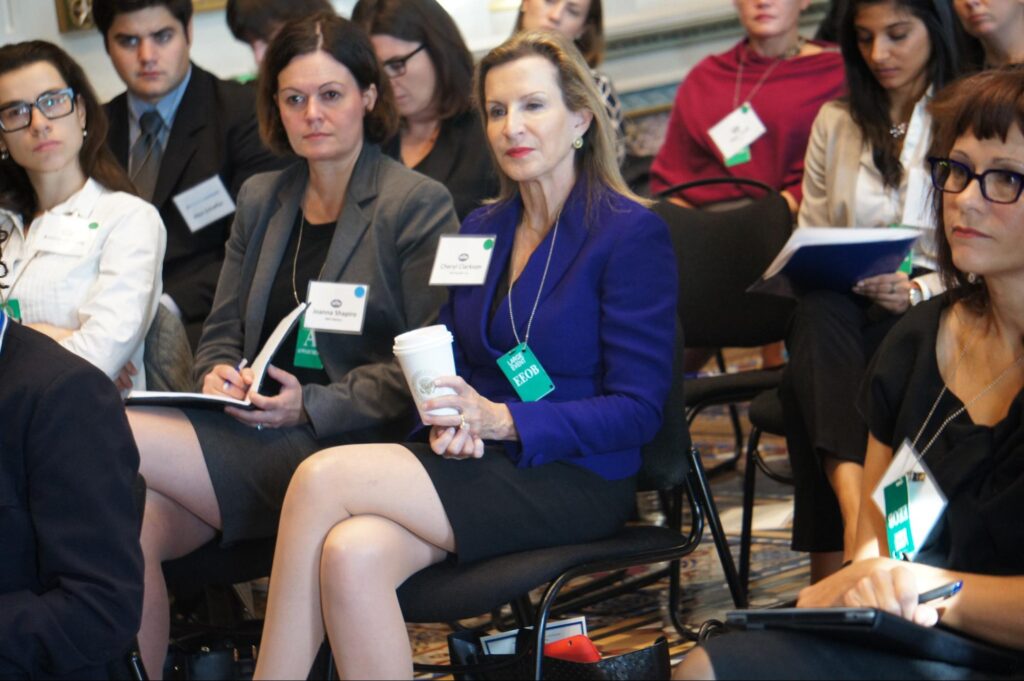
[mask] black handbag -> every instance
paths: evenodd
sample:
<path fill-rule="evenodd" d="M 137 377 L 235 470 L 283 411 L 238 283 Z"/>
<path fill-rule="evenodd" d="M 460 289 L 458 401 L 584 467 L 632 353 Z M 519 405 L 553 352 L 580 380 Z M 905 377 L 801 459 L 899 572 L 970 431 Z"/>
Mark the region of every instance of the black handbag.
<path fill-rule="evenodd" d="M 543 678 L 555 681 L 617 680 L 652 679 L 664 680 L 670 678 L 671 670 L 668 642 L 664 637 L 659 637 L 651 646 L 613 657 L 607 657 L 593 663 L 574 662 L 545 656 L 542 665 Z M 532 648 L 533 632 L 522 630 L 517 638 L 515 655 L 483 655 L 478 633 L 466 630 L 450 634 L 448 638 L 450 658 L 455 667 L 452 671 L 456 681 L 498 681 L 533 678 L 535 657 Z"/>

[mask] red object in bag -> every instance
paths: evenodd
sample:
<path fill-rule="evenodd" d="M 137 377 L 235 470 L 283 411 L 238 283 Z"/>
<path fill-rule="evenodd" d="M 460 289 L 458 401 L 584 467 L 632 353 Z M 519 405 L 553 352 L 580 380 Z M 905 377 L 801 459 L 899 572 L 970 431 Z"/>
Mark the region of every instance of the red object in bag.
<path fill-rule="evenodd" d="M 601 654 L 590 639 L 584 635 L 576 635 L 544 645 L 544 656 L 573 662 L 588 663 L 593 663 L 601 660 Z"/>

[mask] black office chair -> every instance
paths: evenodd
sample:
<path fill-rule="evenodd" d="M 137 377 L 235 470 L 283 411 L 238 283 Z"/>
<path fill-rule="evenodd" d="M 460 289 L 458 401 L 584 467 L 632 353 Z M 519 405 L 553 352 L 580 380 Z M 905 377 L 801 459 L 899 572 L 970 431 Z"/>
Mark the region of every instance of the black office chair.
<path fill-rule="evenodd" d="M 653 208 L 669 226 L 677 256 L 680 275 L 679 313 L 684 325 L 688 348 L 757 347 L 783 340 L 795 301 L 780 297 L 748 292 L 747 288 L 757 280 L 781 249 L 792 232 L 792 216 L 787 203 L 779 192 L 761 182 L 739 178 L 713 178 L 676 185 L 658 193 L 661 198 L 700 186 L 727 184 L 748 186 L 764 194 L 747 205 L 723 211 L 715 211 L 685 208 L 664 200 Z M 687 381 L 686 406 L 690 423 L 705 407 L 729 404 L 736 443 L 733 465 L 743 451 L 743 434 L 733 404 L 751 400 L 762 392 L 777 386 L 781 372 L 776 368 L 727 374 L 719 354 L 721 374 Z"/>
<path fill-rule="evenodd" d="M 638 565 L 669 561 L 669 612 L 675 627 L 683 637 L 694 638 L 679 617 L 679 599 L 681 591 L 678 560 L 697 548 L 706 522 L 711 531 L 734 603 L 741 605 L 743 594 L 701 460 L 691 441 L 684 417 L 680 345 L 673 388 L 666 405 L 664 424 L 655 440 L 643 450 L 643 466 L 638 485 L 641 490 L 658 490 L 666 504 L 666 526 L 629 525 L 615 536 L 601 541 L 522 552 L 489 559 L 465 566 L 446 561 L 416 573 L 400 587 L 398 594 L 405 619 L 410 622 L 449 622 L 488 613 L 505 604 L 512 604 L 513 614 L 520 626 L 534 624 L 535 675 L 541 679 L 542 647 L 535 644 L 541 640 L 551 609 L 567 584 L 575 577 Z M 534 614 L 528 592 L 545 584 L 549 584 Z M 690 507 L 690 527 L 684 532 L 682 525 L 684 490 Z M 418 665 L 420 671 L 451 672 L 449 667 Z M 607 598 L 607 592 L 586 594 L 587 603 Z M 580 602 L 572 600 L 569 590 L 566 594 L 573 607 L 580 607 Z M 614 585 L 610 593 L 620 593 L 623 585 Z"/>

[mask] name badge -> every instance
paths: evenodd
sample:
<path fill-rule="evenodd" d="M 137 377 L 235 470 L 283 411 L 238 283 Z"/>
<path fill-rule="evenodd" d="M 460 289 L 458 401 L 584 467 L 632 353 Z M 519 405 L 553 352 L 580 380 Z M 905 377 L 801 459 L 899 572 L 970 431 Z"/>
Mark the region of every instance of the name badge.
<path fill-rule="evenodd" d="M 872 499 L 884 515 L 890 556 L 899 559 L 913 560 L 943 515 L 947 504 L 945 496 L 934 482 L 934 478 L 924 461 L 919 458 L 911 443 L 905 440 L 873 492 Z"/>
<path fill-rule="evenodd" d="M 481 285 L 485 281 L 493 252 L 495 235 L 447 235 L 440 237 L 429 282 L 433 286 L 445 285 L 452 286 Z"/>
<path fill-rule="evenodd" d="M 295 366 L 310 369 L 324 369 L 317 347 L 315 332 L 307 328 L 301 319 L 297 328 L 297 338 L 295 354 L 293 360 Z"/>
<path fill-rule="evenodd" d="M 19 300 L 15 299 L 10 299 L 0 308 L 9 317 L 15 321 L 20 323 L 22 320 Z"/>
<path fill-rule="evenodd" d="M 235 204 L 218 175 L 214 176 L 173 197 L 175 204 L 191 232 L 195 233 L 222 218 L 232 214 L 235 210 Z"/>
<path fill-rule="evenodd" d="M 307 298 L 308 306 L 304 314 L 303 324 L 306 329 L 336 333 L 362 334 L 368 295 L 368 285 L 310 281 Z"/>
<path fill-rule="evenodd" d="M 531 350 L 525 343 L 521 343 L 505 354 L 498 358 L 497 363 L 523 402 L 538 401 L 555 389 L 552 381 Z"/>
<path fill-rule="evenodd" d="M 33 239 L 33 246 L 39 251 L 77 257 L 85 255 L 89 250 L 95 238 L 99 227 L 98 223 L 76 216 L 45 213 L 35 228 L 36 233 Z"/>
<path fill-rule="evenodd" d="M 709 134 L 725 160 L 734 165 L 744 162 L 743 151 L 766 132 L 766 128 L 750 104 L 745 103 L 730 113 L 715 125 L 709 129 Z"/>

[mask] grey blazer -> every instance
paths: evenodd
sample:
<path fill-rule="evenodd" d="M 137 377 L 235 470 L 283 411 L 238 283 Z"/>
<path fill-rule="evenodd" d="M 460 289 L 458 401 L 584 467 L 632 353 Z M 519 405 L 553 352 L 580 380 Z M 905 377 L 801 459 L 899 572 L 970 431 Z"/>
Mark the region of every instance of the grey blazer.
<path fill-rule="evenodd" d="M 321 280 L 367 284 L 369 291 L 363 334 L 354 335 L 317 332 L 317 345 L 331 384 L 303 386 L 304 406 L 318 440 L 329 438 L 354 430 L 377 426 L 407 415 L 413 404 L 400 369 L 392 355 L 393 336 L 433 322 L 447 289 L 427 286 L 439 235 L 457 232 L 459 226 L 449 193 L 442 185 L 384 156 L 376 145 L 365 143 L 354 169 L 323 270 Z M 217 364 L 236 365 L 242 356 L 251 359 L 257 354 L 270 290 L 298 214 L 308 175 L 308 166 L 302 161 L 285 170 L 256 175 L 242 186 L 211 313 L 205 324 L 196 356 L 195 374 L 197 383 Z"/>

